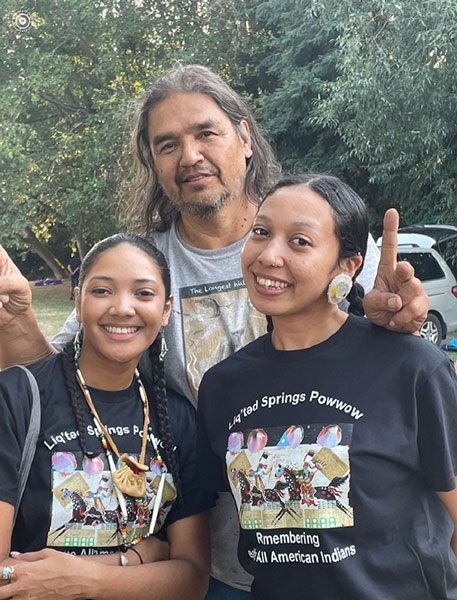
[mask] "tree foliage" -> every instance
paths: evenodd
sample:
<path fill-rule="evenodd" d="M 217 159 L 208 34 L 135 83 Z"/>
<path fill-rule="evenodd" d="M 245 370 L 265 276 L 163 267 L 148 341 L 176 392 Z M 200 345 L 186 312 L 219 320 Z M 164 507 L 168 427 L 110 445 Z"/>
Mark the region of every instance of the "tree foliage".
<path fill-rule="evenodd" d="M 332 23 L 337 33 L 336 44 L 339 54 L 337 64 L 338 76 L 324 87 L 325 97 L 314 110 L 312 122 L 336 131 L 348 148 L 341 158 L 345 161 L 358 160 L 368 169 L 370 180 L 378 183 L 379 197 L 397 203 L 408 220 L 457 223 L 456 182 L 456 136 L 455 115 L 457 107 L 457 75 L 454 67 L 457 53 L 457 4 L 452 0 L 393 1 L 389 0 L 364 1 L 344 0 L 337 3 L 324 0 L 315 3 L 315 9 L 323 23 Z"/>
<path fill-rule="evenodd" d="M 67 228 L 69 238 L 75 237 L 83 254 L 88 244 L 114 231 L 121 156 L 128 143 L 130 112 L 145 83 L 153 78 L 177 57 L 192 58 L 193 39 L 202 33 L 205 21 L 199 1 L 185 0 L 175 3 L 162 0 L 90 0 L 38 0 L 25 9 L 31 17 L 31 27 L 18 31 L 13 22 L 18 3 L 7 1 L 1 26 L 3 59 L 0 75 L 4 84 L 0 97 L 1 130 L 0 153 L 0 169 L 3 175 L 0 180 L 0 238 L 4 243 L 30 246 L 30 234 L 34 235 L 37 242 L 46 243 L 51 227 L 57 223 Z"/>
<path fill-rule="evenodd" d="M 19 4 L 18 0 L 4 0 L 1 25 L 0 104 L 0 242 L 44 252 L 56 230 L 77 241 L 82 252 L 94 241 L 114 231 L 121 179 L 128 182 L 130 173 L 125 168 L 132 108 L 148 83 L 178 60 L 186 63 L 197 62 L 214 68 L 233 86 L 247 96 L 286 170 L 317 170 L 344 176 L 367 200 L 377 224 L 386 205 L 397 205 L 405 221 L 457 222 L 455 149 L 456 73 L 453 67 L 456 58 L 457 6 L 454 0 L 243 0 L 35 0 Z M 28 11 L 32 26 L 19 30 L 14 19 L 18 10 Z"/>

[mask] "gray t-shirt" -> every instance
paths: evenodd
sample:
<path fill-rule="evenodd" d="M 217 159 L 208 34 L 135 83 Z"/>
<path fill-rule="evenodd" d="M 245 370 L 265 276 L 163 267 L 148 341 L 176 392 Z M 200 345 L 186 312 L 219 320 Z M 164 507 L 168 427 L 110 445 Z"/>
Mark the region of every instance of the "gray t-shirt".
<path fill-rule="evenodd" d="M 187 244 L 180 235 L 174 222 L 170 229 L 164 232 L 155 232 L 152 240 L 164 254 L 170 266 L 171 274 L 171 287 L 174 298 L 173 311 L 165 335 L 169 351 L 165 359 L 165 371 L 168 385 L 196 405 L 198 387 L 204 373 L 212 366 L 266 332 L 266 318 L 251 306 L 242 277 L 240 261 L 240 254 L 245 238 L 226 247 L 217 249 L 200 249 Z M 238 520 L 232 497 L 228 492 L 221 495 L 210 517 L 212 556 L 212 575 L 227 584 L 242 589 L 249 589 L 252 579 L 239 564 L 237 556 L 238 536 Z M 357 279 L 367 292 L 372 289 L 379 260 L 379 252 L 370 234 L 364 268 Z M 79 329 L 73 312 L 64 324 L 64 330 L 53 339 L 53 345 L 59 349 Z"/>

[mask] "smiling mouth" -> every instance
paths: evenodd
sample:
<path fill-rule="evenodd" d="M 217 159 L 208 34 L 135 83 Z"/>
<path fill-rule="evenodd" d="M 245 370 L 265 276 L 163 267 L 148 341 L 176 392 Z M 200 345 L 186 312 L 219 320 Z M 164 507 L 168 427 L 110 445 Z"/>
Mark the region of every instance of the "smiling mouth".
<path fill-rule="evenodd" d="M 199 174 L 188 177 L 184 179 L 183 178 L 183 183 L 189 183 L 189 184 L 201 182 L 202 181 L 213 176 L 213 174 L 209 173 L 205 173 L 207 174 Z"/>
<path fill-rule="evenodd" d="M 291 287 L 291 284 L 282 281 L 270 279 L 258 276 L 255 276 L 256 283 L 260 286 L 264 288 L 285 289 Z"/>
<path fill-rule="evenodd" d="M 132 334 L 137 332 L 140 328 L 140 327 L 130 327 L 108 326 L 106 325 L 102 327 L 109 333 L 114 334 Z"/>

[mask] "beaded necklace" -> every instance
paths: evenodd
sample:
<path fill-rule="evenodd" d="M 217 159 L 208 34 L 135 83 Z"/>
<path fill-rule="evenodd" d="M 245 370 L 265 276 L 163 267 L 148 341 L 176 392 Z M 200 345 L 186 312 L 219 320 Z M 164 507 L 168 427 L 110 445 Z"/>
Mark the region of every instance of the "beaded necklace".
<path fill-rule="evenodd" d="M 166 468 L 158 447 L 157 442 L 149 422 L 149 403 L 146 391 L 136 368 L 135 375 L 144 411 L 143 433 L 140 454 L 138 461 L 125 453 L 121 455 L 114 441 L 100 418 L 91 398 L 90 393 L 77 363 L 76 364 L 76 379 L 92 414 L 94 424 L 100 436 L 102 446 L 105 452 L 112 477 L 113 485 L 119 504 L 121 515 L 119 522 L 119 528 L 121 535 L 124 554 L 128 547 L 153 534 L 157 520 L 164 488 Z M 146 473 L 149 469 L 144 463 L 146 450 L 147 436 L 150 432 L 157 462 L 161 472 L 160 479 L 155 500 L 148 535 L 135 538 L 128 543 L 127 538 L 127 531 L 128 513 L 124 494 L 134 497 L 143 497 L 146 492 Z M 118 458 L 118 466 L 115 465 L 111 449 Z"/>

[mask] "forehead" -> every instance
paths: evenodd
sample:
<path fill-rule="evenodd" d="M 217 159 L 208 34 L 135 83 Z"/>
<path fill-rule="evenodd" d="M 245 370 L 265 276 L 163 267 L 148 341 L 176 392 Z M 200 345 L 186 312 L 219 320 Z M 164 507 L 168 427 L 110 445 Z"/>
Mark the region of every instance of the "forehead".
<path fill-rule="evenodd" d="M 162 279 L 160 270 L 154 258 L 139 248 L 128 243 L 122 243 L 106 250 L 97 257 L 87 273 L 87 276 L 93 277 L 109 275 L 111 277 L 121 279 L 121 278 L 128 279 L 153 278 L 157 280 Z"/>
<path fill-rule="evenodd" d="M 156 137 L 170 133 L 177 135 L 198 129 L 201 124 L 211 122 L 216 125 L 225 126 L 233 126 L 228 116 L 217 104 L 211 97 L 205 94 L 195 93 L 177 93 L 169 96 L 155 105 L 149 110 L 148 117 L 148 137 L 152 143 Z"/>
<path fill-rule="evenodd" d="M 330 226 L 332 229 L 334 225 L 334 216 L 332 208 L 324 198 L 309 188 L 304 185 L 296 185 L 281 188 L 277 190 L 263 202 L 258 211 L 258 218 L 268 219 L 274 223 L 284 225 L 300 223 L 304 222 L 311 223 L 321 226 Z"/>

